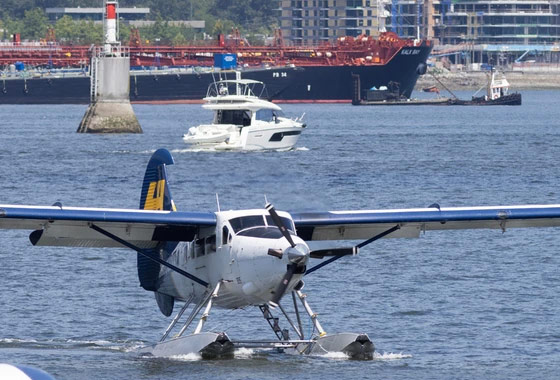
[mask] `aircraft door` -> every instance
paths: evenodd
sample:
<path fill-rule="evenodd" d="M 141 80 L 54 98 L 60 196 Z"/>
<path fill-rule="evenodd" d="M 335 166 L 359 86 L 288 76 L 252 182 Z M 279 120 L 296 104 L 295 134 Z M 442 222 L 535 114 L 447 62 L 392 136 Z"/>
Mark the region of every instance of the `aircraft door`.
<path fill-rule="evenodd" d="M 226 268 L 226 272 L 230 274 L 234 272 L 232 268 L 237 265 L 236 263 L 236 259 L 232 250 L 231 242 L 232 238 L 232 234 L 230 230 L 227 225 L 223 225 L 222 230 L 221 237 L 221 253 L 224 260 L 227 260 Z"/>

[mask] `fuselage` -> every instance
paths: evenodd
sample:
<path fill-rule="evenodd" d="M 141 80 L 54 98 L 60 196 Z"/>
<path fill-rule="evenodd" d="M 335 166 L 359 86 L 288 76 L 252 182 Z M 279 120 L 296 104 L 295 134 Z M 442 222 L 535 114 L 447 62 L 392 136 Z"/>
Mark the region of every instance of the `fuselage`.
<path fill-rule="evenodd" d="M 238 308 L 250 305 L 261 305 L 271 300 L 290 263 L 288 255 L 284 255 L 280 258 L 268 254 L 269 249 L 287 251 L 291 246 L 274 223 L 266 210 L 256 210 L 216 212 L 217 220 L 216 228 L 200 232 L 196 239 L 191 242 L 181 242 L 174 249 L 167 261 L 209 283 L 209 288 L 214 288 L 218 282 L 222 282 L 218 296 L 214 301 L 217 306 L 225 308 Z M 161 272 L 158 292 L 169 295 L 179 300 L 185 300 L 194 294 L 194 302 L 199 301 L 205 296 L 206 288 L 173 271 L 164 268 Z M 284 212 L 278 212 L 283 222 L 290 232 L 295 244 L 306 246 L 305 242 L 295 235 L 295 228 L 290 215 Z M 303 273 L 296 273 L 289 282 L 288 291 L 302 279 Z"/>

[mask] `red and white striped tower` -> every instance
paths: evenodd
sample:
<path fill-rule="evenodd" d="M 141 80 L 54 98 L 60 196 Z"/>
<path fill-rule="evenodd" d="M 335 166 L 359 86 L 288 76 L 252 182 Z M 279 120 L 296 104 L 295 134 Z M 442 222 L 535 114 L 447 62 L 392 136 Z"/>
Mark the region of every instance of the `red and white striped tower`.
<path fill-rule="evenodd" d="M 90 74 L 90 90 L 91 98 L 90 105 L 86 111 L 78 128 L 77 133 L 142 133 L 142 129 L 135 115 L 129 100 L 130 80 L 130 57 L 128 47 L 121 47 L 118 38 L 118 1 L 112 1 L 106 0 L 104 12 L 104 31 L 105 39 L 102 49 L 96 48 L 96 53 L 91 57 Z"/>
<path fill-rule="evenodd" d="M 104 26 L 105 40 L 105 54 L 112 54 L 112 47 L 119 44 L 117 39 L 118 31 L 117 17 L 118 1 L 106 1 L 105 4 Z"/>

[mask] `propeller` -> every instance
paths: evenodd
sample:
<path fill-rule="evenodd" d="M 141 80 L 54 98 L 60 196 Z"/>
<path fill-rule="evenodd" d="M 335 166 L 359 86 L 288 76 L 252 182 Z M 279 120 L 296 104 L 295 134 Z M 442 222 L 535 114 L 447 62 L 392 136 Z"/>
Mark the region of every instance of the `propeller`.
<path fill-rule="evenodd" d="M 268 203 L 265 207 L 269 213 L 274 223 L 279 229 L 284 237 L 290 245 L 290 247 L 284 251 L 280 249 L 269 249 L 267 254 L 281 259 L 286 252 L 290 263 L 287 266 L 287 270 L 282 280 L 275 290 L 273 298 L 269 303 L 272 308 L 277 307 L 280 300 L 283 296 L 293 276 L 296 272 L 303 273 L 305 270 L 305 265 L 309 257 L 309 250 L 306 244 L 302 244 L 296 245 L 290 233 L 272 204 Z"/>
<path fill-rule="evenodd" d="M 273 308 L 277 307 L 280 300 L 286 291 L 287 287 L 293 276 L 297 268 L 297 264 L 289 264 L 287 267 L 287 271 L 279 285 L 277 287 L 274 294 L 273 298 L 269 301 L 269 305 Z"/>
<path fill-rule="evenodd" d="M 291 235 L 272 204 L 268 203 L 265 207 L 274 222 L 291 246 L 292 250 L 288 249 L 289 256 L 291 262 L 295 262 L 299 258 L 303 259 L 301 252 L 294 251 L 293 249 L 296 249 L 296 246 Z M 307 256 L 314 258 L 323 258 L 326 256 L 334 256 L 357 255 L 359 247 L 355 247 L 335 248 L 311 251 Z M 280 249 L 271 249 L 268 250 L 268 254 L 281 259 L 283 256 L 283 251 Z"/>
<path fill-rule="evenodd" d="M 269 203 L 265 206 L 266 209 L 269 213 L 273 221 L 277 227 L 278 227 L 282 234 L 286 239 L 288 241 L 292 248 L 295 248 L 296 246 L 293 240 L 291 235 L 286 227 L 283 223 L 280 217 L 277 213 L 273 205 Z"/>
<path fill-rule="evenodd" d="M 269 213 L 274 223 L 279 229 L 284 237 L 291 246 L 285 252 L 281 249 L 270 248 L 267 254 L 282 259 L 284 254 L 288 254 L 289 263 L 287 266 L 287 270 L 282 280 L 275 290 L 273 297 L 269 304 L 272 308 L 277 307 L 279 302 L 285 293 L 289 283 L 295 273 L 305 273 L 306 268 L 306 264 L 309 258 L 317 258 L 321 259 L 328 256 L 334 256 L 334 259 L 349 255 L 356 255 L 361 245 L 351 247 L 324 249 L 309 251 L 308 245 L 302 244 L 296 245 L 288 229 L 285 225 L 272 204 L 268 203 L 265 207 Z"/>

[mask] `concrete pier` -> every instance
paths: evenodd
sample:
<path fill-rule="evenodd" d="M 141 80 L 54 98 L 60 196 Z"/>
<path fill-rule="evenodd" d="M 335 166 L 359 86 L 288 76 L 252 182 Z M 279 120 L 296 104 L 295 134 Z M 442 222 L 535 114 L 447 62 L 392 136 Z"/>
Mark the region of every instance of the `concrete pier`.
<path fill-rule="evenodd" d="M 130 102 L 120 102 L 116 103 L 106 102 L 96 102 L 89 106 L 77 130 L 78 133 L 142 133 L 142 130 L 135 115 Z"/>
<path fill-rule="evenodd" d="M 130 61 L 128 56 L 109 57 L 105 56 L 92 57 L 92 102 L 86 111 L 78 128 L 77 133 L 142 133 L 142 130 L 130 103 L 129 96 L 129 80 Z"/>

